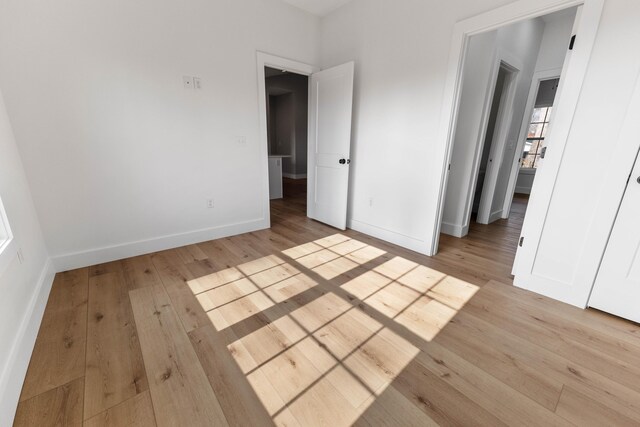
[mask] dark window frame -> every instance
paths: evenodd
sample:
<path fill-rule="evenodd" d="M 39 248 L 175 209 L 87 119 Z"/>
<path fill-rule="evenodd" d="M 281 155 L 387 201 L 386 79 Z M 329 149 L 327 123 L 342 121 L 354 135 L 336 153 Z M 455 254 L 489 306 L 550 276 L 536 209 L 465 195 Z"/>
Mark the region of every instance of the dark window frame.
<path fill-rule="evenodd" d="M 529 125 L 542 125 L 540 132 L 541 137 L 526 137 L 526 144 L 530 146 L 535 146 L 535 150 L 534 154 L 529 151 L 523 151 L 522 158 L 523 169 L 537 169 L 537 165 L 541 154 L 542 143 L 539 142 L 546 140 L 544 136 L 547 128 L 550 122 L 550 115 L 552 107 L 540 107 L 534 108 Z M 543 121 L 534 121 L 533 118 L 537 109 L 545 109 Z M 533 155 L 533 161 L 530 166 L 524 166 L 525 159 Z M 538 142 L 538 145 L 533 143 Z"/>

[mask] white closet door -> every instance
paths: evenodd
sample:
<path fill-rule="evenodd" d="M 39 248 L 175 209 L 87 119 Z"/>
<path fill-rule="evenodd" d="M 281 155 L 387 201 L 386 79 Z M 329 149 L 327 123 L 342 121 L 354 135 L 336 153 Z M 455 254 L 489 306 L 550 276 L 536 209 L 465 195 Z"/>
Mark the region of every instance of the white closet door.
<path fill-rule="evenodd" d="M 617 216 L 589 302 L 590 306 L 636 322 L 640 322 L 640 162 L 637 157 L 635 166 L 628 182 L 626 191 Z"/>

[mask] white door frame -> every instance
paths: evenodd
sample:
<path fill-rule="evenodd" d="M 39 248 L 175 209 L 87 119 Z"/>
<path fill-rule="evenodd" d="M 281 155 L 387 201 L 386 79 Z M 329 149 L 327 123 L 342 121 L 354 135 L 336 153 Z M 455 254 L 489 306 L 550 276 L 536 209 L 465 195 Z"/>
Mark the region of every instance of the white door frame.
<path fill-rule="evenodd" d="M 534 18 L 572 7 L 583 5 L 584 9 L 580 19 L 581 43 L 583 55 L 574 62 L 573 67 L 579 79 L 573 82 L 571 93 L 567 94 L 567 99 L 564 105 L 566 115 L 572 117 L 575 110 L 588 65 L 588 61 L 594 44 L 600 18 L 605 0 L 537 0 L 533 2 L 529 0 L 521 0 L 459 22 L 455 25 L 451 44 L 446 82 L 444 90 L 442 115 L 438 138 L 442 145 L 439 148 L 442 162 L 439 193 L 437 199 L 435 218 L 431 240 L 430 255 L 437 253 L 448 175 L 448 166 L 450 162 L 461 94 L 462 74 L 470 36 L 489 31 L 524 20 Z M 564 148 L 570 128 L 570 122 L 556 127 L 555 140 L 559 150 Z"/>
<path fill-rule="evenodd" d="M 487 88 L 480 125 L 478 129 L 478 138 L 475 145 L 475 151 L 470 179 L 465 203 L 463 207 L 463 220 L 461 232 L 458 237 L 462 237 L 466 235 L 469 227 L 475 193 L 478 183 L 479 171 L 491 110 L 493 99 L 495 92 L 498 74 L 503 63 L 506 64 L 508 68 L 520 71 L 523 67 L 519 59 L 504 49 L 497 49 L 494 54 L 494 58 L 492 66 L 486 86 Z M 509 87 L 503 93 L 504 101 L 505 105 L 513 105 L 515 98 L 516 80 L 509 82 Z M 503 126 L 512 119 L 504 120 L 499 115 L 497 122 L 501 125 L 499 131 L 494 133 L 494 137 L 493 141 L 499 141 L 498 135 L 508 135 L 504 132 Z M 494 148 L 492 141 L 492 149 Z"/>
<path fill-rule="evenodd" d="M 266 228 L 271 228 L 270 213 L 269 182 L 268 159 L 268 137 L 267 114 L 266 82 L 265 79 L 265 66 L 288 71 L 298 74 L 309 76 L 314 72 L 319 71 L 318 67 L 304 63 L 284 58 L 258 51 L 257 56 L 258 98 L 260 128 L 259 143 L 260 156 L 262 167 L 262 195 L 263 205 L 262 210 Z"/>
<path fill-rule="evenodd" d="M 505 83 L 505 89 L 502 93 L 494 132 L 489 155 L 489 163 L 486 170 L 478 212 L 477 222 L 487 224 L 491 221 L 491 209 L 498 176 L 504 152 L 507 147 L 507 141 L 513 118 L 513 108 L 517 86 L 524 65 L 515 56 L 500 48 L 496 54 L 497 60 L 494 66 L 495 70 L 492 74 L 496 79 L 501 68 L 506 69 L 508 74 Z M 475 192 L 475 184 L 470 192 L 471 196 L 467 208 L 469 214 L 465 217 L 467 228 L 469 223 Z M 486 119 L 483 123 L 484 130 L 480 133 L 486 135 L 489 117 L 493 96 L 488 96 L 487 103 L 489 110 L 486 114 Z M 480 163 L 479 161 L 473 173 L 477 176 Z M 482 153 L 484 144 L 481 143 L 480 153 Z M 493 85 L 495 90 L 495 81 Z"/>
<path fill-rule="evenodd" d="M 515 191 L 518 177 L 521 167 L 521 160 L 534 108 L 537 95 L 541 82 L 558 78 L 560 78 L 562 73 L 562 68 L 555 68 L 534 73 L 528 96 L 521 127 L 519 134 L 512 164 L 512 166 L 504 204 L 502 218 L 508 218 L 510 212 Z"/>

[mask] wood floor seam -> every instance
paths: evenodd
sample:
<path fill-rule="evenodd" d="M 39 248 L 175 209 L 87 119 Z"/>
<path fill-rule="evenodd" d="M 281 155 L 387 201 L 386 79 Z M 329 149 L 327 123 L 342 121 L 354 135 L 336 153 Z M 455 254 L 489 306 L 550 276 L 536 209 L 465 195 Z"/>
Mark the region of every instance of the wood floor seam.
<path fill-rule="evenodd" d="M 553 412 L 557 412 L 558 405 L 560 401 L 566 385 L 567 384 L 563 384 L 559 394 L 558 397 L 558 399 L 555 406 L 553 410 Z"/>
<path fill-rule="evenodd" d="M 271 202 L 271 228 L 115 261 L 56 275 L 25 382 L 24 393 L 16 414 L 15 426 L 68 424 L 85 426 L 244 425 L 258 426 L 439 425 L 504 425 L 587 426 L 640 424 L 640 364 L 640 327 L 592 310 L 580 310 L 514 287 L 510 272 L 528 199 L 516 196 L 510 218 L 487 226 L 471 222 L 468 235 L 461 239 L 442 235 L 439 255 L 428 257 L 352 230 L 339 231 L 306 217 L 304 181 L 285 180 L 284 199 Z"/>
<path fill-rule="evenodd" d="M 87 392 L 86 387 L 87 387 L 86 376 L 87 356 L 88 350 L 88 336 L 89 314 L 89 287 L 90 273 L 87 269 L 87 304 L 86 317 L 85 321 L 87 326 L 87 338 L 84 342 L 85 345 L 84 360 L 85 371 L 83 376 L 84 377 L 83 391 L 83 395 L 86 395 Z M 82 415 L 83 424 L 85 420 L 86 422 L 85 405 L 86 403 L 83 397 Z"/>
<path fill-rule="evenodd" d="M 70 385 L 72 383 L 79 380 L 84 378 L 84 375 L 82 375 L 72 379 L 65 383 L 55 387 L 46 390 L 34 396 L 32 396 L 27 399 L 20 401 L 20 403 L 23 402 L 27 402 L 36 398 L 40 397 L 45 394 L 53 391 L 61 387 L 65 387 Z"/>

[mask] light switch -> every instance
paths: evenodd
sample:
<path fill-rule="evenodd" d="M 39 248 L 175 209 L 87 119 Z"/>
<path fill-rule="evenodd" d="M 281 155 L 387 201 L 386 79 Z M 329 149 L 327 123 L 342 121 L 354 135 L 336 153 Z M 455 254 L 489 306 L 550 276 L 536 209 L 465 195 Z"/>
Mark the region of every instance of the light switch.
<path fill-rule="evenodd" d="M 202 89 L 201 79 L 198 77 L 193 77 L 193 83 L 194 89 L 198 90 Z"/>

